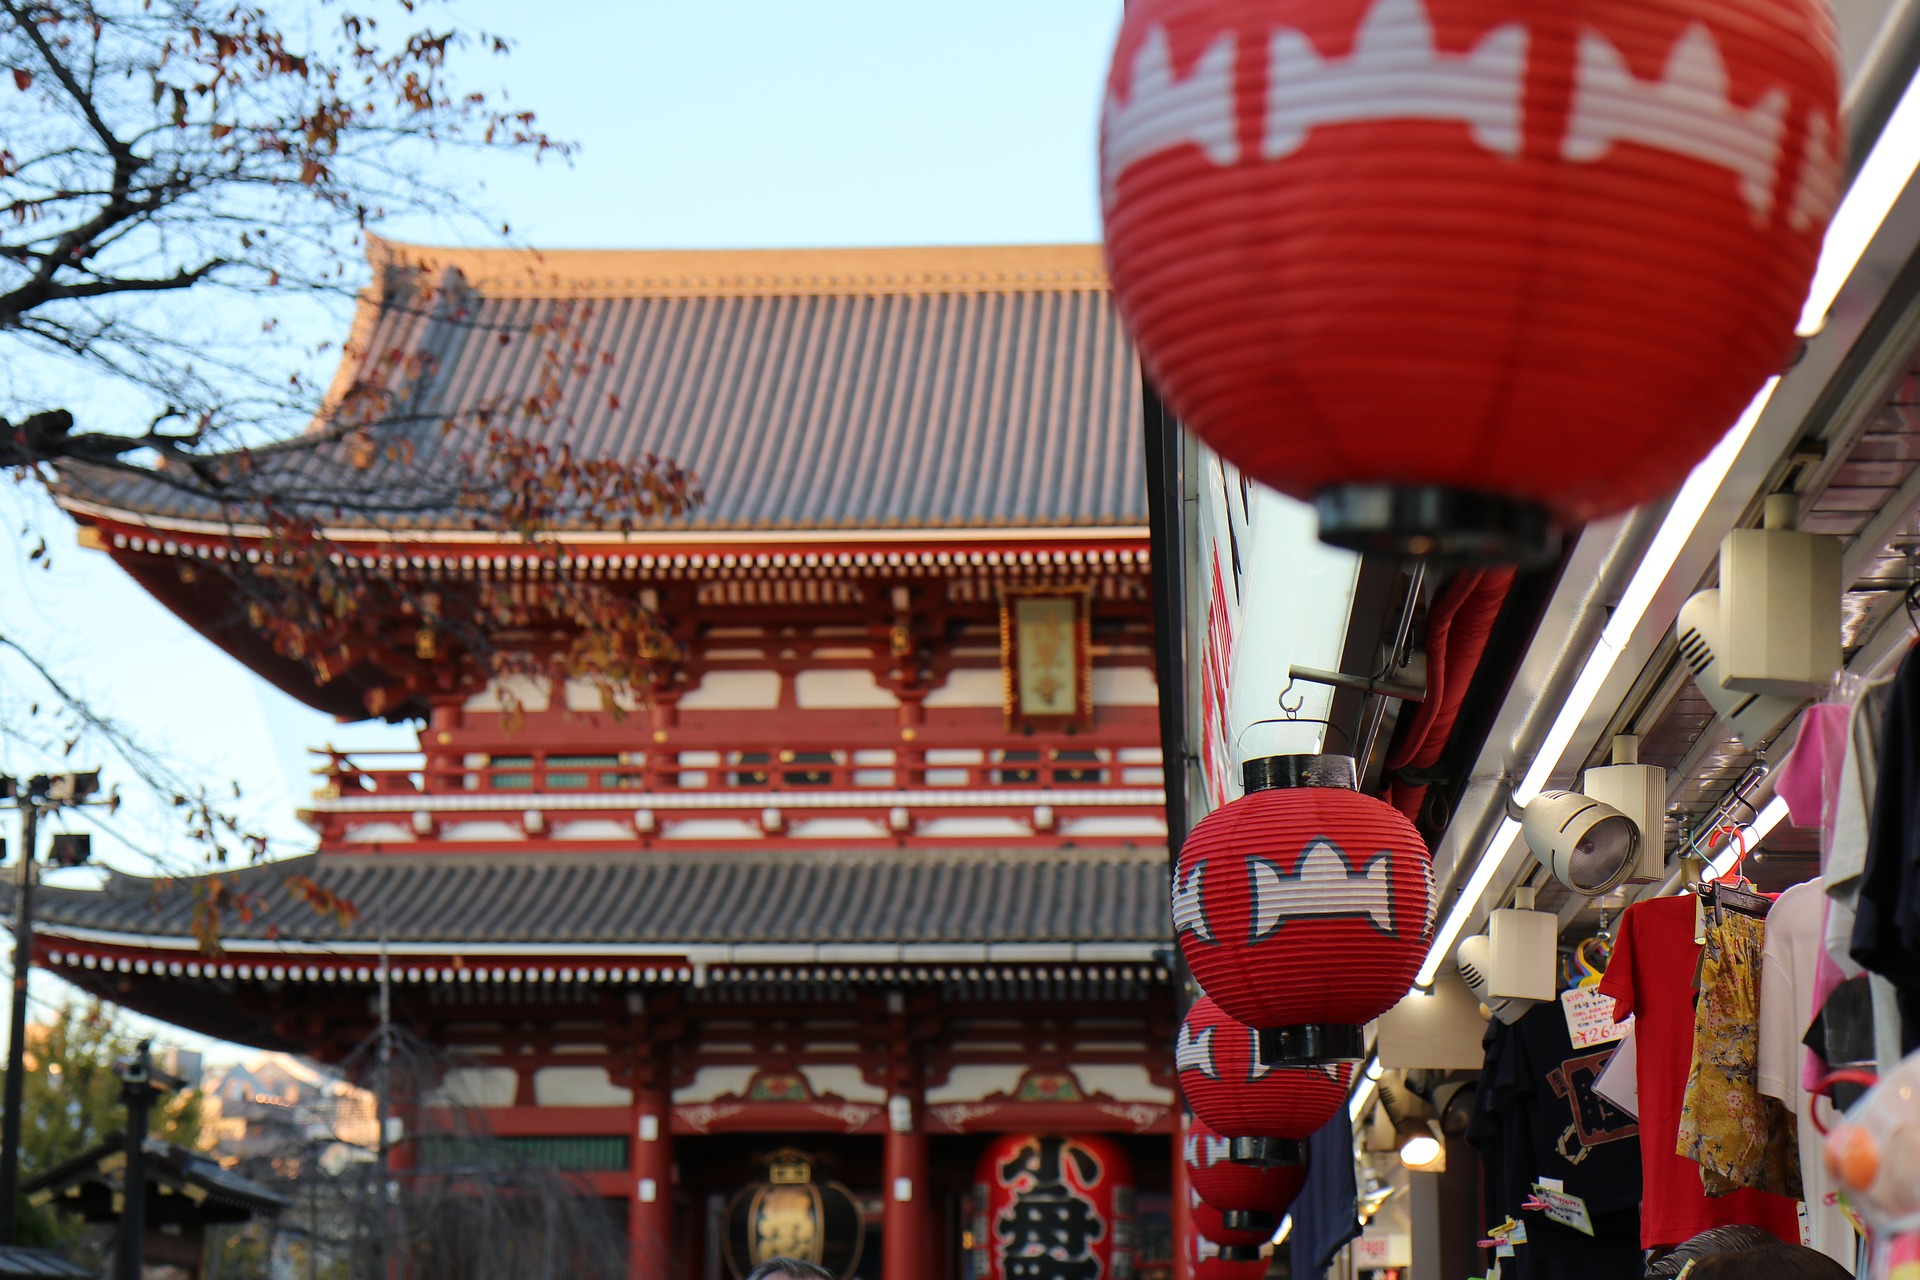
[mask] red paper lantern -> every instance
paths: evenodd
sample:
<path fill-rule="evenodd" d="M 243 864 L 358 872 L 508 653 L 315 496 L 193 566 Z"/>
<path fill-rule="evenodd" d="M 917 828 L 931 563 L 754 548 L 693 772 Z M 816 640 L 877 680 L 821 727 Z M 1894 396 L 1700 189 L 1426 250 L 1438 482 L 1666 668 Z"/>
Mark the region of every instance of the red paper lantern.
<path fill-rule="evenodd" d="M 1258 1059 L 1255 1030 L 1228 1016 L 1212 999 L 1203 997 L 1194 1003 L 1180 1029 L 1176 1057 L 1181 1091 L 1197 1119 L 1215 1133 L 1230 1139 L 1228 1159 L 1264 1166 L 1305 1168 L 1304 1140 L 1320 1129 L 1345 1106 L 1352 1064 L 1267 1067 Z"/>
<path fill-rule="evenodd" d="M 1217 1132 L 1196 1117 L 1187 1121 L 1184 1153 L 1189 1185 L 1199 1200 L 1226 1215 L 1229 1223 L 1239 1224 L 1233 1214 L 1270 1214 L 1277 1228 L 1278 1218 L 1286 1213 L 1304 1184 L 1307 1172 L 1305 1163 L 1262 1167 L 1231 1159 L 1231 1138 Z"/>
<path fill-rule="evenodd" d="M 1230 1222 L 1228 1215 L 1206 1204 L 1195 1195 L 1191 1199 L 1192 1225 L 1197 1236 L 1218 1246 L 1222 1257 L 1230 1261 L 1250 1261 L 1258 1258 L 1263 1247 L 1270 1243 L 1280 1224 L 1279 1215 L 1242 1215 Z"/>
<path fill-rule="evenodd" d="M 1343 546 L 1507 558 L 1542 549 L 1551 528 L 1623 509 L 1673 489 L 1726 431 L 1766 378 L 1783 366 L 1840 183 L 1836 40 L 1826 4 L 1814 0 L 1132 0 L 1115 47 L 1101 129 L 1106 248 L 1115 295 L 1159 390 L 1188 426 L 1249 475 L 1319 506 L 1322 538 Z"/>
<path fill-rule="evenodd" d="M 1005 1135 L 991 1142 L 975 1166 L 974 1274 L 985 1280 L 1009 1280 L 1060 1273 L 1118 1278 L 1132 1275 L 1134 1254 L 1133 1175 L 1129 1157 L 1119 1145 L 1105 1138 L 1086 1135 Z"/>
<path fill-rule="evenodd" d="M 1263 1280 L 1269 1269 L 1268 1256 L 1264 1251 L 1251 1260 L 1238 1260 L 1224 1256 L 1221 1247 L 1201 1237 L 1197 1232 L 1190 1236 L 1189 1254 L 1193 1280 Z"/>
<path fill-rule="evenodd" d="M 1259 1059 L 1265 1063 L 1357 1061 L 1364 1053 L 1363 1027 L 1406 995 L 1430 942 L 1434 913 L 1432 866 L 1425 843 L 1407 818 L 1389 805 L 1354 791 L 1354 761 L 1344 756 L 1286 756 L 1252 760 L 1242 766 L 1247 794 L 1204 817 L 1182 846 L 1173 892 L 1173 919 L 1184 956 L 1199 985 L 1229 1016 L 1259 1029 Z"/>

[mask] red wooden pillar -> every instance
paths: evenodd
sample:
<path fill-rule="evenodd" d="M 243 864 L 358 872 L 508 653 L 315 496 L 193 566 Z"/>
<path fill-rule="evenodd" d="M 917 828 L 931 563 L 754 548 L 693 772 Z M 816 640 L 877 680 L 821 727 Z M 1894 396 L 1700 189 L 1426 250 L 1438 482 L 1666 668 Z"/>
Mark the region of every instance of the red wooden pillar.
<path fill-rule="evenodd" d="M 888 1102 L 888 1126 L 884 1141 L 883 1190 L 883 1257 L 882 1280 L 923 1280 L 933 1271 L 931 1252 L 933 1245 L 928 1228 L 931 1207 L 928 1180 L 928 1139 L 924 1130 L 921 1101 L 917 1090 L 895 1093 Z"/>
<path fill-rule="evenodd" d="M 630 1192 L 629 1200 L 630 1280 L 671 1280 L 674 1199 L 672 1138 L 670 1128 L 670 1090 L 664 1065 L 656 1059 L 642 1057 L 634 1072 Z"/>
<path fill-rule="evenodd" d="M 1193 1238 L 1192 1206 L 1185 1152 L 1188 1118 L 1182 1108 L 1175 1107 L 1175 1129 L 1171 1141 L 1172 1166 L 1171 1173 L 1171 1231 L 1173 1247 L 1172 1280 L 1190 1280 L 1192 1272 Z"/>

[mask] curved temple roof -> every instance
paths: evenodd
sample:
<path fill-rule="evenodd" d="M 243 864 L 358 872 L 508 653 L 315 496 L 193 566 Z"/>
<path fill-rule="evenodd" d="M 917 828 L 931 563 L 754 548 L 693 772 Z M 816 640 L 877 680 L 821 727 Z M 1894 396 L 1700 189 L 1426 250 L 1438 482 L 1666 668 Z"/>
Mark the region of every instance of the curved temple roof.
<path fill-rule="evenodd" d="M 853 853 L 533 854 L 308 856 L 240 870 L 219 876 L 249 903 L 248 917 L 231 910 L 221 928 L 224 940 L 363 950 L 385 937 L 393 944 L 443 944 L 454 950 L 518 944 L 673 947 L 718 944 L 1163 944 L 1171 935 L 1165 900 L 1165 850 L 1149 849 L 998 852 L 935 851 Z M 41 887 L 35 898 L 42 935 L 129 942 L 191 939 L 195 908 L 205 901 L 205 877 L 159 880 L 115 874 L 102 891 Z M 346 926 L 308 906 L 293 890 L 303 876 L 355 906 L 359 917 Z M 0 885 L 0 904 L 11 910 L 11 884 Z"/>
<path fill-rule="evenodd" d="M 1097 246 L 769 251 L 543 251 L 430 249 L 372 241 L 373 283 L 363 292 L 328 410 L 305 438 L 252 453 L 249 483 L 257 490 L 376 495 L 380 515 L 338 511 L 341 528 L 471 529 L 477 515 L 431 499 L 433 473 L 463 465 L 484 422 L 591 459 L 668 458 L 698 475 L 708 500 L 689 516 L 657 524 L 687 530 L 1009 529 L 1144 526 L 1147 506 L 1139 453 L 1142 413 L 1137 363 L 1110 300 Z M 162 480 L 70 463 L 60 468 L 64 506 L 134 520 L 245 521 L 246 503 L 228 509 Z M 381 412 L 373 434 L 393 450 L 337 438 L 340 422 L 378 386 Z"/>

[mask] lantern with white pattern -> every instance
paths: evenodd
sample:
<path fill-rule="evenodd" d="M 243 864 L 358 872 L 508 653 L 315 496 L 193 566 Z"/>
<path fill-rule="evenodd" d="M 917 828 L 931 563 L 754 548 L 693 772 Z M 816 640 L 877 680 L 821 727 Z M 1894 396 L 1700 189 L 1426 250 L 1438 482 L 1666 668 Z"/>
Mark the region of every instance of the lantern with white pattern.
<path fill-rule="evenodd" d="M 1244 473 L 1319 507 L 1322 538 L 1348 547 L 1497 559 L 1544 555 L 1555 531 L 1673 491 L 1792 353 L 1795 327 L 1841 182 L 1838 80 L 1833 20 L 1820 0 L 1132 0 L 1114 50 L 1102 123 L 1104 235 L 1115 296 L 1156 385 L 1183 422 Z"/>
<path fill-rule="evenodd" d="M 1272 756 L 1243 765 L 1246 794 L 1206 816 L 1183 843 L 1175 875 L 1172 913 L 1179 944 L 1197 983 L 1228 1015 L 1258 1029 L 1261 1060 L 1269 1065 L 1358 1060 L 1364 1053 L 1363 1027 L 1407 994 L 1430 940 L 1434 917 L 1432 866 L 1424 841 L 1406 817 L 1391 806 L 1355 791 L 1356 766 L 1349 756 Z"/>

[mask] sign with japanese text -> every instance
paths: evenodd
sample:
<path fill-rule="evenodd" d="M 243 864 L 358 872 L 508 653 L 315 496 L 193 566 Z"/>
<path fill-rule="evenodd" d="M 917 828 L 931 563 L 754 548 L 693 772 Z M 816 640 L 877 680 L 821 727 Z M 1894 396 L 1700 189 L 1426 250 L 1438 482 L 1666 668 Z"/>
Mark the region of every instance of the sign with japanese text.
<path fill-rule="evenodd" d="M 974 1274 L 982 1280 L 1132 1280 L 1134 1245 L 1132 1169 L 1119 1145 L 1100 1137 L 1060 1135 L 1006 1135 L 990 1145 L 977 1164 L 974 1232 Z"/>

